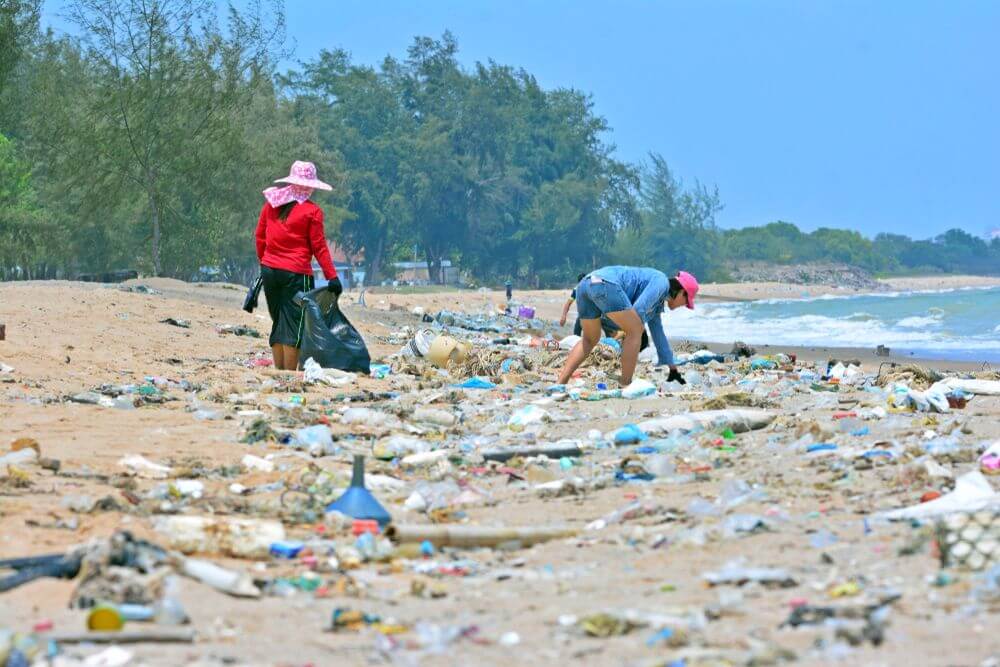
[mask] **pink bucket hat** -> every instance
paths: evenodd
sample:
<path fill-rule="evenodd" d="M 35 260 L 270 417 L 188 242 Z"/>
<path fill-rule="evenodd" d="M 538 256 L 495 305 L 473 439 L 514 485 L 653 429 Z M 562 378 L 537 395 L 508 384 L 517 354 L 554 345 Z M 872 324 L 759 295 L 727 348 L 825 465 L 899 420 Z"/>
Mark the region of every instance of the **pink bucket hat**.
<path fill-rule="evenodd" d="M 684 289 L 687 295 L 687 307 L 690 309 L 694 309 L 694 299 L 699 289 L 699 285 L 697 279 L 690 273 L 683 271 L 679 271 L 676 278 Z"/>
<path fill-rule="evenodd" d="M 333 188 L 328 184 L 322 181 L 317 178 L 317 171 L 314 163 L 303 161 L 295 161 L 292 165 L 288 176 L 276 180 L 277 183 L 287 183 L 312 188 L 330 191 Z"/>

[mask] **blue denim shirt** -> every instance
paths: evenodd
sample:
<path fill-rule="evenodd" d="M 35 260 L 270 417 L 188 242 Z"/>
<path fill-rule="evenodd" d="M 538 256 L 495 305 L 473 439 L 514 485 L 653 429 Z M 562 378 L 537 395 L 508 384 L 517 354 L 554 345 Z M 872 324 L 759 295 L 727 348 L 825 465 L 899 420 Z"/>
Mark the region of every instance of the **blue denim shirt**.
<path fill-rule="evenodd" d="M 599 277 L 606 282 L 613 283 L 621 287 L 639 316 L 649 327 L 651 337 L 657 351 L 659 365 L 674 365 L 674 355 L 664 332 L 661 318 L 664 308 L 664 303 L 669 290 L 669 278 L 659 270 L 644 267 L 608 266 L 593 271 L 591 275 Z"/>

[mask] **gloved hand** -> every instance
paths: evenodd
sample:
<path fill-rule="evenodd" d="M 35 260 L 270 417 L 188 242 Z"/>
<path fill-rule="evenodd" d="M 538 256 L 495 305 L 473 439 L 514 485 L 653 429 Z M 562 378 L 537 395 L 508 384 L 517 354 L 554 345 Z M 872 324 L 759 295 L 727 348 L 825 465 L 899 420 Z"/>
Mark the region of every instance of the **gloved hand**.
<path fill-rule="evenodd" d="M 686 385 L 686 381 L 680 373 L 676 367 L 672 367 L 669 373 L 667 378 L 668 382 L 671 381 L 675 381 L 682 385 Z"/>
<path fill-rule="evenodd" d="M 332 292 L 338 296 L 342 294 L 343 290 L 342 284 L 339 278 L 335 277 L 328 282 L 327 287 L 328 292 Z"/>

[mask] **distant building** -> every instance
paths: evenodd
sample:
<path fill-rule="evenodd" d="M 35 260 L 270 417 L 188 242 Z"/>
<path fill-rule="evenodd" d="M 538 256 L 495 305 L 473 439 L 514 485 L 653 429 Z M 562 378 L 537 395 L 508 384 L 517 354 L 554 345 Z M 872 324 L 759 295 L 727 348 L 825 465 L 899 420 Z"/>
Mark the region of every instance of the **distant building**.
<path fill-rule="evenodd" d="M 344 248 L 335 242 L 327 241 L 333 262 L 344 289 L 349 289 L 358 285 L 363 284 L 365 275 L 364 266 L 364 249 L 352 255 L 348 253 Z M 327 282 L 317 261 L 313 258 L 312 265 L 313 273 L 317 286 L 324 286 Z"/>
<path fill-rule="evenodd" d="M 988 239 L 992 240 L 993 239 L 1000 239 L 1000 226 L 990 231 L 987 235 Z"/>
<path fill-rule="evenodd" d="M 428 263 L 424 261 L 413 261 L 409 262 L 397 262 L 393 265 L 396 272 L 396 279 L 400 282 L 422 285 L 431 284 Z M 453 267 L 451 260 L 442 260 L 440 268 L 441 274 L 441 284 L 456 285 L 460 283 L 460 273 L 458 267 Z"/>

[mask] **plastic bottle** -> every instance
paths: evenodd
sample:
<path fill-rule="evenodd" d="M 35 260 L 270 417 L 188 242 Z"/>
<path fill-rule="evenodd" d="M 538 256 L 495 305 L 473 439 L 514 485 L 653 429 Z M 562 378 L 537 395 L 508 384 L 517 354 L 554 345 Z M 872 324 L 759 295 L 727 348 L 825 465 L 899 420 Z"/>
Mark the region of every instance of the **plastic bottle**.
<path fill-rule="evenodd" d="M 326 425 L 318 424 L 296 430 L 292 445 L 299 449 L 304 449 L 314 456 L 318 456 L 331 455 L 337 452 L 337 448 L 335 447 L 330 429 Z"/>

